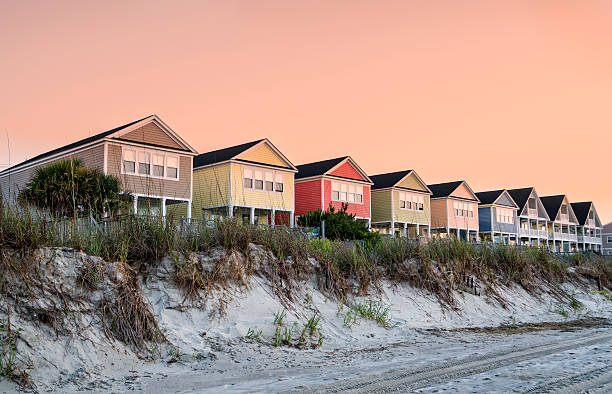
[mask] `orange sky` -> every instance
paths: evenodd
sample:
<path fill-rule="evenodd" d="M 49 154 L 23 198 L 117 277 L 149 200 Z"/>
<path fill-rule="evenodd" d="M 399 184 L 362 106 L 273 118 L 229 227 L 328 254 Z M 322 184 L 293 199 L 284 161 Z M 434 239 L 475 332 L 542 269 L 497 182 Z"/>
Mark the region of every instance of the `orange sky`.
<path fill-rule="evenodd" d="M 612 3 L 608 1 L 515 1 L 502 2 L 414 1 L 148 1 L 139 2 L 36 1 L 0 1 L 0 166 L 9 165 L 6 133 L 10 139 L 10 162 L 14 164 L 36 154 L 156 112 L 200 152 L 267 137 L 296 164 L 349 154 L 370 174 L 414 168 L 428 184 L 465 178 L 476 191 L 535 185 L 540 195 L 567 193 L 572 201 L 593 200 L 604 223 L 612 219 L 611 172 L 603 164 L 612 162 L 611 104 L 612 100 Z"/>

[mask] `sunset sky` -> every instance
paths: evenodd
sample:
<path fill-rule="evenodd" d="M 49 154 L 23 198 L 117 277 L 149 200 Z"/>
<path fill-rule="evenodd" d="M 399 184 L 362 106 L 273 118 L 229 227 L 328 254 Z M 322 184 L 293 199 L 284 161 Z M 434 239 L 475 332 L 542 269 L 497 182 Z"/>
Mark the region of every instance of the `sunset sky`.
<path fill-rule="evenodd" d="M 542 195 L 567 194 L 571 201 L 593 200 L 604 224 L 612 219 L 612 1 L 495 1 L 150 1 L 0 1 L 0 168 L 155 112 L 197 150 L 202 152 L 267 137 L 295 164 L 350 154 L 370 174 L 414 168 L 428 184 L 465 178 L 475 191 L 532 186 Z"/>

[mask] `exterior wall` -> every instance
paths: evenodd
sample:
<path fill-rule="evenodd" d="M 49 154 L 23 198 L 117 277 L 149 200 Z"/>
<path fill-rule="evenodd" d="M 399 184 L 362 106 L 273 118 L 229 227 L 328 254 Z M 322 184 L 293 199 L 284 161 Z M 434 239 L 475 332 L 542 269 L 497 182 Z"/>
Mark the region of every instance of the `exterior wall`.
<path fill-rule="evenodd" d="M 372 222 L 386 222 L 391 220 L 391 190 L 371 191 L 371 206 Z"/>
<path fill-rule="evenodd" d="M 465 185 L 466 184 L 461 184 L 451 195 L 451 196 L 456 197 L 467 199 L 473 199 L 474 197 L 470 192 Z"/>
<path fill-rule="evenodd" d="M 363 181 L 366 180 L 348 163 L 350 162 L 346 162 L 340 166 L 335 170 L 333 171 L 328 174 L 336 176 L 340 177 L 345 178 L 355 179 Z"/>
<path fill-rule="evenodd" d="M 104 170 L 104 143 L 100 145 L 85 149 L 85 150 L 62 157 L 44 162 L 38 165 L 23 170 L 19 170 L 8 175 L 0 176 L 0 191 L 4 200 L 9 202 L 13 202 L 19 193 L 26 185 L 30 180 L 37 168 L 45 167 L 54 162 L 71 158 L 79 158 L 87 168 L 102 171 Z"/>
<path fill-rule="evenodd" d="M 288 165 L 280 159 L 271 149 L 267 144 L 260 144 L 252 148 L 241 154 L 236 157 L 238 159 L 245 160 L 253 162 L 261 163 L 265 163 L 277 166 L 285 167 Z"/>
<path fill-rule="evenodd" d="M 612 242 L 608 242 L 608 237 L 612 237 L 612 223 L 605 224 L 602 230 L 602 254 L 608 256 L 612 256 Z"/>
<path fill-rule="evenodd" d="M 399 190 L 393 190 L 393 203 L 394 221 L 412 223 L 425 225 L 429 225 L 431 220 L 430 211 L 430 195 L 424 195 L 424 211 L 416 211 L 405 209 L 400 209 L 399 204 Z"/>
<path fill-rule="evenodd" d="M 490 232 L 491 230 L 491 212 L 493 208 L 491 207 L 479 207 L 478 209 L 479 225 L 479 231 L 482 232 Z"/>
<path fill-rule="evenodd" d="M 227 164 L 199 169 L 194 170 L 193 177 L 192 216 L 197 219 L 202 219 L 202 209 L 206 207 L 225 206 L 229 204 L 230 196 L 229 197 L 230 163 Z"/>
<path fill-rule="evenodd" d="M 516 226 L 518 218 L 517 217 L 516 212 L 517 211 L 513 210 L 514 223 L 510 224 L 506 223 L 501 223 L 497 222 L 497 207 L 492 207 L 493 213 L 494 232 L 510 233 L 512 234 L 516 233 Z M 483 231 L 482 229 L 479 231 Z"/>
<path fill-rule="evenodd" d="M 437 199 L 435 200 L 431 200 L 430 204 L 431 214 L 431 228 L 439 228 L 446 227 L 448 218 L 446 207 L 447 199 Z"/>
<path fill-rule="evenodd" d="M 412 172 L 409 177 L 407 177 L 396 185 L 396 186 L 415 190 L 419 190 L 426 191 L 426 189 L 420 184 Z"/>
<path fill-rule="evenodd" d="M 363 185 L 363 204 L 348 203 L 348 207 L 347 211 L 349 214 L 353 214 L 357 217 L 362 218 L 370 218 L 370 205 L 371 201 L 370 192 L 370 185 L 364 185 L 360 183 L 359 186 Z M 337 210 L 341 209 L 342 202 L 336 201 L 331 201 L 331 179 L 324 179 L 324 206 L 326 210 L 330 203 L 331 202 L 332 206 Z"/>
<path fill-rule="evenodd" d="M 120 139 L 123 139 L 146 144 L 150 144 L 178 149 L 182 149 L 184 148 L 180 145 L 158 126 L 153 121 L 139 128 L 121 136 Z"/>
<path fill-rule="evenodd" d="M 295 216 L 303 215 L 309 212 L 313 212 L 321 208 L 321 179 L 318 179 L 295 183 Z"/>
<path fill-rule="evenodd" d="M 471 202 L 462 200 L 462 202 L 466 202 L 473 206 L 474 217 L 470 218 L 466 217 L 457 217 L 454 215 L 453 200 L 449 198 L 447 212 L 449 224 L 449 228 L 455 228 L 475 230 L 479 230 L 478 213 L 478 204 L 475 202 Z"/>
<path fill-rule="evenodd" d="M 118 143 L 108 143 L 107 174 L 115 175 L 120 179 L 124 190 L 134 193 L 155 196 L 163 196 L 168 198 L 187 199 L 191 199 L 192 157 L 190 156 L 177 154 L 179 157 L 179 177 L 178 181 L 174 180 L 145 177 L 134 175 L 121 174 L 122 158 L 122 144 Z"/>
<path fill-rule="evenodd" d="M 259 190 L 243 189 L 243 168 L 252 166 L 233 163 L 231 163 L 232 189 L 231 193 L 232 197 L 232 205 L 237 206 L 255 207 L 258 208 L 283 210 L 290 211 L 294 210 L 294 173 L 289 171 L 283 171 L 283 179 L 284 185 L 282 193 L 272 192 L 268 192 Z M 278 172 L 280 170 L 276 168 L 271 168 Z"/>

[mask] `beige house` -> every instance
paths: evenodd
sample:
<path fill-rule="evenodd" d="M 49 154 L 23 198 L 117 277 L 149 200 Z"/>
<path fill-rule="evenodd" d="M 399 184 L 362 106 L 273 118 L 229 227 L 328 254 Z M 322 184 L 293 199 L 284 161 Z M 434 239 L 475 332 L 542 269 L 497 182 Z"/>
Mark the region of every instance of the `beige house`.
<path fill-rule="evenodd" d="M 122 190 L 129 192 L 134 196 L 133 205 L 134 212 L 141 213 L 166 215 L 168 205 L 183 205 L 189 219 L 192 196 L 192 161 L 197 152 L 155 114 L 144 118 L 41 154 L 0 172 L 0 191 L 5 201 L 12 203 L 31 178 L 36 169 L 60 160 L 72 158 L 79 158 L 86 167 L 99 170 L 105 174 L 117 176 L 121 180 Z"/>

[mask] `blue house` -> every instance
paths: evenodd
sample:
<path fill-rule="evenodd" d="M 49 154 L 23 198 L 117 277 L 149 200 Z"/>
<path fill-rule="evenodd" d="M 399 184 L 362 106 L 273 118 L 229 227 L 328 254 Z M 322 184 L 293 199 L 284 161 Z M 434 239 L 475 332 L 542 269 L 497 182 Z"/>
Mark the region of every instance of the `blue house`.
<path fill-rule="evenodd" d="M 478 208 L 480 239 L 484 241 L 514 245 L 518 243 L 518 236 L 517 215 L 518 207 L 506 189 L 501 190 L 487 191 L 475 193 L 480 201 Z"/>

